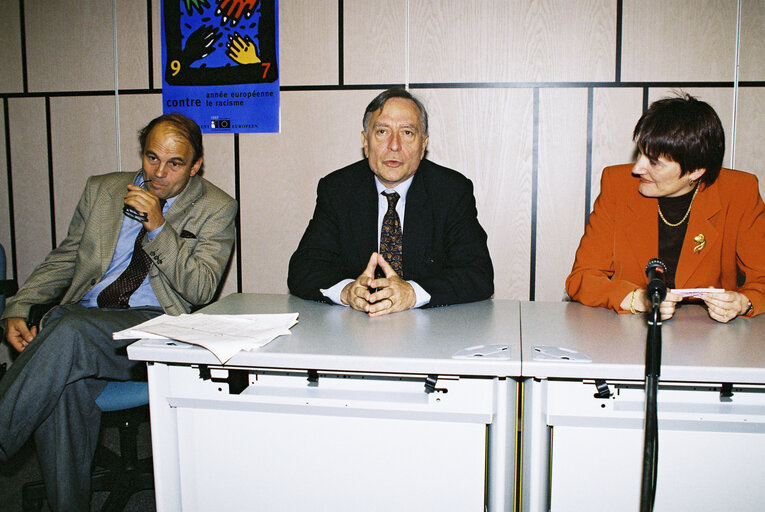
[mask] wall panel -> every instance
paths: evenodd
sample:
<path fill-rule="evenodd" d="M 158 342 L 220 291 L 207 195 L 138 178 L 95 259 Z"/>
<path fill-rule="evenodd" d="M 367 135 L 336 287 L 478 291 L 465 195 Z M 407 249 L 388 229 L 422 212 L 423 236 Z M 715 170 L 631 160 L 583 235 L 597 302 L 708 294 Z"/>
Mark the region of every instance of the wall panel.
<path fill-rule="evenodd" d="M 114 88 L 113 29 L 112 2 L 97 0 L 58 0 L 54 2 L 43 0 L 30 0 L 25 2 L 25 13 L 29 86 L 29 91 L 71 91 L 108 90 Z"/>
<path fill-rule="evenodd" d="M 243 292 L 283 293 L 287 291 L 287 263 L 306 227 L 314 209 L 318 179 L 330 172 L 362 158 L 361 134 L 363 113 L 367 103 L 380 91 L 321 91 L 282 92 L 282 132 L 278 134 L 248 134 L 240 136 L 241 186 L 241 202 L 240 206 L 242 230 Z"/>
<path fill-rule="evenodd" d="M 529 271 L 531 230 L 531 207 L 533 120 L 533 92 L 528 89 L 499 89 L 453 89 L 414 91 L 423 101 L 429 113 L 430 138 L 427 157 L 437 163 L 458 170 L 473 181 L 480 223 L 489 235 L 488 243 L 495 269 L 495 298 L 528 299 L 529 291 L 528 281 L 518 276 L 527 276 Z"/>
<path fill-rule="evenodd" d="M 592 143 L 591 188 L 587 212 L 589 213 L 600 191 L 600 181 L 603 170 L 606 166 L 632 162 L 635 158 L 636 151 L 635 145 L 632 141 L 632 134 L 635 126 L 642 112 L 642 90 L 631 88 L 618 89 L 614 88 L 595 88 L 593 92 L 592 121 Z M 581 225 L 580 236 L 583 232 L 584 224 Z"/>
<path fill-rule="evenodd" d="M 57 244 L 64 239 L 70 222 L 88 177 L 92 175 L 112 172 L 117 169 L 116 154 L 115 109 L 114 98 L 110 96 L 98 96 L 94 97 L 72 97 L 52 98 L 50 110 L 51 140 L 55 205 L 55 223 Z M 38 255 L 34 259 L 41 262 L 50 247 Z"/>
<path fill-rule="evenodd" d="M 615 48 L 615 6 L 613 2 L 597 0 L 570 2 L 563 0 L 500 2 L 444 0 L 426 0 L 410 3 L 411 13 L 411 82 L 553 81 L 612 80 L 614 76 Z"/>
<path fill-rule="evenodd" d="M 692 2 L 681 0 L 624 0 L 622 80 L 627 81 L 732 81 L 734 77 L 737 9 L 737 2 L 727 0 L 699 0 Z"/>
<path fill-rule="evenodd" d="M 138 170 L 141 165 L 138 132 L 143 127 L 152 119 L 162 114 L 162 99 L 160 95 L 154 94 L 123 95 L 119 99 L 119 132 L 120 155 L 119 170 L 126 171 Z"/>
<path fill-rule="evenodd" d="M 51 232 L 50 203 L 48 189 L 48 158 L 46 132 L 45 100 L 41 98 L 10 98 L 9 105 L 10 150 L 13 168 L 14 217 L 16 227 L 17 267 L 19 283 L 23 283 L 42 258 L 52 247 Z"/>
<path fill-rule="evenodd" d="M 582 220 L 584 216 L 584 202 L 580 199 L 585 196 L 587 117 L 587 89 L 542 89 L 539 95 L 539 157 L 537 207 L 536 287 L 535 300 L 559 301 L 564 297 L 565 279 L 570 270 L 582 231 Z"/>
<path fill-rule="evenodd" d="M 739 105 L 736 135 L 735 168 L 756 174 L 759 178 L 761 195 L 765 198 L 765 147 L 763 143 L 763 132 L 765 132 L 765 90 L 761 88 L 742 88 L 739 92 Z"/>
<path fill-rule="evenodd" d="M 279 3 L 279 14 L 280 26 L 279 33 L 280 81 L 281 85 L 302 85 L 337 84 L 339 71 L 338 62 L 338 46 L 339 24 L 338 6 L 336 0 L 323 0 L 312 2 L 297 0 L 284 0 Z"/>
<path fill-rule="evenodd" d="M 19 0 L 0 0 L 0 10 L 3 14 L 0 18 L 0 67 L 3 71 L 0 75 L 0 92 L 23 92 L 23 70 L 21 46 L 21 31 L 19 13 Z"/>
<path fill-rule="evenodd" d="M 739 79 L 747 81 L 760 81 L 765 80 L 765 45 L 765 2 L 761 0 L 742 0 L 742 11 L 741 44 Z"/>
<path fill-rule="evenodd" d="M 344 83 L 352 84 L 406 83 L 406 0 L 395 0 L 391 1 L 376 0 L 362 2 L 344 1 Z"/>
<path fill-rule="evenodd" d="M 148 78 L 148 69 L 147 4 L 146 0 L 121 0 L 116 3 L 117 11 L 117 23 L 116 27 L 118 64 L 118 80 L 120 89 L 142 89 L 151 87 Z"/>

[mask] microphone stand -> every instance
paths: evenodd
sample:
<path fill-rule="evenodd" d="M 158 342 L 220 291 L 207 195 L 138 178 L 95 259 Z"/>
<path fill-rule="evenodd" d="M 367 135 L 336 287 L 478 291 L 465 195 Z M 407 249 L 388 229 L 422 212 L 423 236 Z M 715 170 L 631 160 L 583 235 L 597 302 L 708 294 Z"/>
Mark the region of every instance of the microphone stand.
<path fill-rule="evenodd" d="M 652 512 L 655 500 L 657 476 L 658 444 L 657 396 L 661 362 L 661 321 L 659 306 L 662 300 L 660 292 L 656 289 L 651 296 L 652 309 L 648 321 L 645 372 L 645 392 L 646 396 L 645 409 L 644 442 L 640 512 Z"/>

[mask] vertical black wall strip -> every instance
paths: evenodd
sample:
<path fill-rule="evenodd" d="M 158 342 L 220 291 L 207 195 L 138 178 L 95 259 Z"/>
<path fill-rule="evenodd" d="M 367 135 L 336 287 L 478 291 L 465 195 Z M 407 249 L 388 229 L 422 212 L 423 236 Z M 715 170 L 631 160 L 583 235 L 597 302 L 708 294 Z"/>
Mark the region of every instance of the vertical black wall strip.
<path fill-rule="evenodd" d="M 55 210 L 54 187 L 53 165 L 52 150 L 52 132 L 51 121 L 50 100 L 50 96 L 45 96 L 46 128 L 47 150 L 49 191 L 51 230 L 51 249 L 55 248 L 57 244 Z"/>
<path fill-rule="evenodd" d="M 649 103 L 649 87 L 645 86 L 647 87 L 643 87 L 643 96 L 642 100 L 643 104 L 642 108 L 642 112 L 644 112 L 648 109 Z"/>
<path fill-rule="evenodd" d="M 234 169 L 235 191 L 235 198 L 238 204 L 238 212 L 235 220 L 236 238 L 236 250 L 237 288 L 237 293 L 242 293 L 242 259 L 241 230 L 241 201 L 240 178 L 240 163 L 239 134 L 234 132 Z"/>
<path fill-rule="evenodd" d="M 531 230 L 530 253 L 529 286 L 529 301 L 535 301 L 535 277 L 536 255 L 537 203 L 538 175 L 539 143 L 539 88 L 534 88 L 533 93 L 533 138 L 532 161 L 532 180 L 531 203 Z"/>
<path fill-rule="evenodd" d="M 588 87 L 587 106 L 587 135 L 585 190 L 584 226 L 587 224 L 590 212 L 590 208 L 592 188 L 592 163 L 593 141 L 593 115 L 594 91 L 593 87 Z"/>
<path fill-rule="evenodd" d="M 28 80 L 27 61 L 26 46 L 25 23 L 24 0 L 19 0 L 19 12 L 21 48 L 22 70 L 22 75 L 23 89 L 24 93 L 28 93 Z"/>
<path fill-rule="evenodd" d="M 153 56 L 153 29 L 152 22 L 153 24 L 152 9 L 152 0 L 147 0 L 147 34 L 148 60 L 147 65 L 148 71 L 147 75 L 148 79 L 148 89 L 154 89 L 153 81 L 154 79 Z"/>
<path fill-rule="evenodd" d="M 338 70 L 339 74 L 338 79 L 338 85 L 344 85 L 344 9 L 343 0 L 338 0 L 338 13 L 339 17 L 338 22 L 339 29 L 338 40 Z"/>
<path fill-rule="evenodd" d="M 13 192 L 11 144 L 9 124 L 9 105 L 8 98 L 4 96 L 3 101 L 4 129 L 4 133 L 6 152 L 7 184 L 9 233 L 10 239 L 10 259 L 12 263 L 12 273 L 13 279 L 18 279 L 17 268 L 16 245 L 15 222 Z"/>
<path fill-rule="evenodd" d="M 622 0 L 617 0 L 616 7 L 616 37 L 615 60 L 615 82 L 619 83 L 621 79 L 622 43 L 623 31 L 622 32 L 623 9 L 623 4 Z"/>

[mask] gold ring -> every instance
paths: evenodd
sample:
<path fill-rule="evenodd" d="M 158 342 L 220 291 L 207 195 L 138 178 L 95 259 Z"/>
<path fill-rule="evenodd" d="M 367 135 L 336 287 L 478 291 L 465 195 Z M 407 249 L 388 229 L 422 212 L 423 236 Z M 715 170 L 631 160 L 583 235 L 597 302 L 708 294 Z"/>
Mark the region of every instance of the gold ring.
<path fill-rule="evenodd" d="M 389 309 L 393 307 L 394 303 L 393 303 L 392 299 L 388 298 L 386 299 L 390 301 L 390 305 Z"/>

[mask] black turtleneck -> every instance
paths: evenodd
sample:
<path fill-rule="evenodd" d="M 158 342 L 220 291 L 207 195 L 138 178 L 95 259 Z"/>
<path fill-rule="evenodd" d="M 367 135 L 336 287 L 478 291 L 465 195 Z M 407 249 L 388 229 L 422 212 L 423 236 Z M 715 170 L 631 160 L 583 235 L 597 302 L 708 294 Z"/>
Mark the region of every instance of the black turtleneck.
<path fill-rule="evenodd" d="M 668 288 L 675 288 L 675 274 L 688 224 L 690 213 L 681 224 L 675 227 L 667 225 L 657 213 L 659 227 L 658 231 L 659 247 L 659 257 L 667 267 L 666 279 Z M 695 190 L 684 195 L 675 197 L 662 197 L 658 199 L 659 208 L 665 219 L 670 223 L 674 224 L 680 221 L 686 213 L 691 205 Z"/>

